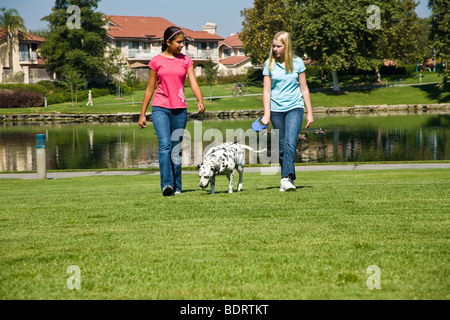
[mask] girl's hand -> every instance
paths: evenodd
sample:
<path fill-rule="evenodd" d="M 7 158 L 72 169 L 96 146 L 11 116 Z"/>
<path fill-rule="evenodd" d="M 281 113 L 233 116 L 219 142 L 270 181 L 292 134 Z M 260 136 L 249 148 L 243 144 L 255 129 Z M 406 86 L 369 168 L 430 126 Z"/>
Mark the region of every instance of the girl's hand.
<path fill-rule="evenodd" d="M 205 107 L 203 103 L 204 102 L 199 102 L 198 105 L 198 113 L 200 114 L 204 113 L 205 109 Z"/>
<path fill-rule="evenodd" d="M 307 116 L 307 123 L 305 128 L 309 128 L 313 123 L 314 122 L 314 118 L 312 113 L 308 113 Z"/>
<path fill-rule="evenodd" d="M 141 115 L 138 122 L 140 128 L 142 129 L 146 127 L 146 118 L 145 114 L 144 116 Z"/>
<path fill-rule="evenodd" d="M 263 125 L 267 125 L 267 127 L 270 123 L 270 115 L 264 115 L 261 120 L 261 121 Z"/>

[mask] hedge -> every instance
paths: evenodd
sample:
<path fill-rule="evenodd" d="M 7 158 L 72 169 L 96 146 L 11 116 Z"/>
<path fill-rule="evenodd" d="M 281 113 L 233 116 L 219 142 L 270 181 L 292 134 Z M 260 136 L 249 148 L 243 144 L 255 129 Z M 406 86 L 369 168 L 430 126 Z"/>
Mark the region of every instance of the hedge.
<path fill-rule="evenodd" d="M 19 90 L 27 92 L 34 92 L 39 93 L 43 95 L 48 95 L 49 91 L 46 87 L 41 85 L 42 84 L 0 84 L 0 91 L 1 89 L 14 90 Z"/>
<path fill-rule="evenodd" d="M 0 89 L 0 108 L 23 108 L 40 107 L 44 107 L 44 98 L 43 94 L 35 92 L 20 90 L 22 89 L 16 90 Z"/>
<path fill-rule="evenodd" d="M 55 104 L 70 102 L 72 101 L 72 97 L 70 92 L 66 91 L 56 91 L 46 96 L 48 105 Z M 93 98 L 105 96 L 113 93 L 107 88 L 102 89 L 92 88 L 91 90 Z M 76 97 L 74 93 L 74 101 L 78 100 L 78 102 L 87 100 L 88 98 L 89 90 L 79 90 Z"/>

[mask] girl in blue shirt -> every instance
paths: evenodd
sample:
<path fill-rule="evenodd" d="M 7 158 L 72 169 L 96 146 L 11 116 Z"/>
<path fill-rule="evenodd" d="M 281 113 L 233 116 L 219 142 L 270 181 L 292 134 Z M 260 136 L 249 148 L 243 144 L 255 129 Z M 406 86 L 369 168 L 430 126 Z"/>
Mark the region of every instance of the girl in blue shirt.
<path fill-rule="evenodd" d="M 265 126 L 272 122 L 274 129 L 278 130 L 279 146 L 279 158 L 281 166 L 281 174 L 280 191 L 295 191 L 294 180 L 296 179 L 295 168 L 295 157 L 298 135 L 302 125 L 304 110 L 305 106 L 307 110 L 307 123 L 305 128 L 309 128 L 314 121 L 309 90 L 307 84 L 305 73 L 306 69 L 302 59 L 293 55 L 291 36 L 286 32 L 283 31 L 276 34 L 273 39 L 271 52 L 269 58 L 265 63 L 263 72 L 264 78 L 264 89 L 263 93 L 264 111 L 264 115 L 261 121 Z"/>

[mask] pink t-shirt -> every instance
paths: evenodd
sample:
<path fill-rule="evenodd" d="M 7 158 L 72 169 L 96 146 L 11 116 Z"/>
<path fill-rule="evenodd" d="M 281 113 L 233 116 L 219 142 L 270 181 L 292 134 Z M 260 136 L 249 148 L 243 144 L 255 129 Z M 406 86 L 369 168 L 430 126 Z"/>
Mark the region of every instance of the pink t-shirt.
<path fill-rule="evenodd" d="M 184 91 L 185 80 L 188 68 L 193 65 L 192 59 L 185 55 L 180 53 L 173 59 L 166 58 L 162 54 L 153 57 L 148 66 L 157 73 L 157 89 L 153 99 L 152 106 L 168 108 L 168 109 L 187 108 L 187 106 Z"/>

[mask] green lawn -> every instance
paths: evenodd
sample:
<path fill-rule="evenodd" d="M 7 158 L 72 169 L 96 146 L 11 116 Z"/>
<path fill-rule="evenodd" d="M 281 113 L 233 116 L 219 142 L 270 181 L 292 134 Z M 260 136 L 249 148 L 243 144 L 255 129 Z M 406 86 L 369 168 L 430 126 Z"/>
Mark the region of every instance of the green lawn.
<path fill-rule="evenodd" d="M 311 99 L 313 107 L 351 107 L 357 105 L 381 105 L 385 104 L 389 105 L 404 104 L 425 104 L 446 103 L 450 102 L 450 92 L 441 92 L 434 83 L 429 85 L 382 88 L 369 90 L 345 91 L 337 95 L 329 91 L 325 92 L 311 92 Z M 139 91 L 133 97 L 127 96 L 119 99 L 114 96 L 107 96 L 94 98 L 94 107 L 86 107 L 85 102 L 72 107 L 71 103 L 66 103 L 48 106 L 47 108 L 22 108 L 0 109 L 0 114 L 47 113 L 102 113 L 139 113 L 141 107 L 140 103 L 143 99 L 144 91 Z M 246 89 L 249 91 L 244 96 L 213 99 L 211 103 L 208 97 L 210 88 L 202 87 L 202 92 L 205 99 L 206 111 L 246 110 L 256 110 L 263 109 L 262 94 L 262 87 L 254 86 Z M 213 96 L 224 96 L 232 87 L 232 85 L 218 85 L 214 87 Z M 188 112 L 196 112 L 197 108 L 197 100 L 187 100 Z M 193 96 L 190 88 L 186 88 L 186 95 L 188 99 Z M 249 94 L 261 94 L 256 96 Z M 132 104 L 134 98 L 135 105 Z M 149 106 L 149 113 L 151 109 Z"/>
<path fill-rule="evenodd" d="M 41 181 L 0 179 L 1 277 L 0 299 L 421 299 L 449 299 L 449 225 L 450 219 L 449 170 L 330 171 L 298 173 L 297 191 L 293 193 L 279 193 L 279 177 L 249 173 L 244 175 L 244 192 L 228 195 L 226 177 L 218 177 L 215 196 L 199 189 L 197 175 L 184 174 L 184 194 L 175 197 L 163 198 L 159 190 L 159 176 L 153 175 L 74 178 Z M 81 290 L 67 289 L 67 267 L 77 265 L 81 271 Z M 369 277 L 366 271 L 373 264 L 381 269 L 381 290 L 368 290 L 366 282 Z"/>

